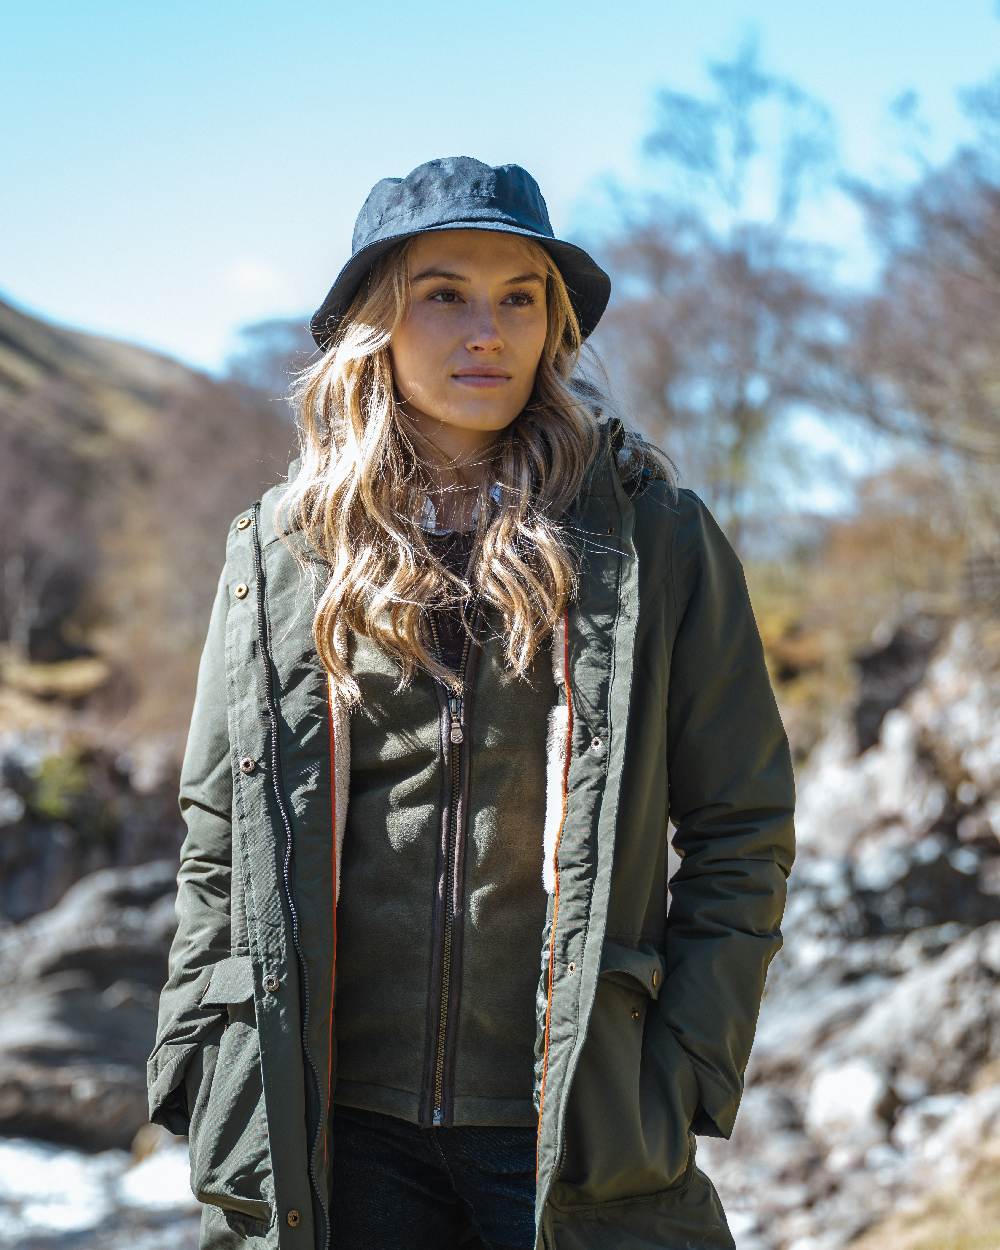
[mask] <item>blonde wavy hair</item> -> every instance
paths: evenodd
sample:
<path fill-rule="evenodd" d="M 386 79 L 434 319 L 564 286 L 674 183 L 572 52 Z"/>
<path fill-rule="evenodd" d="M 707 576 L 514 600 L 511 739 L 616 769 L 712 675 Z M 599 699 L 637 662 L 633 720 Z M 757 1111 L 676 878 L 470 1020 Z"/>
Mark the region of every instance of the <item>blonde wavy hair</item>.
<path fill-rule="evenodd" d="M 313 640 L 338 698 L 351 707 L 363 701 L 343 645 L 347 626 L 370 638 L 401 665 L 400 690 L 422 669 L 455 685 L 455 674 L 435 660 L 422 630 L 427 608 L 459 605 L 475 595 L 502 613 L 506 668 L 525 678 L 533 657 L 578 591 L 580 553 L 561 518 L 578 494 L 599 443 L 599 420 L 610 404 L 606 391 L 577 372 L 582 343 L 579 324 L 561 273 L 544 247 L 526 238 L 525 245 L 546 276 L 547 332 L 531 395 L 524 409 L 490 446 L 491 470 L 483 475 L 468 580 L 452 573 L 438 558 L 417 518 L 433 485 L 424 457 L 425 441 L 398 401 L 389 350 L 392 333 L 409 310 L 408 256 L 414 236 L 382 255 L 342 318 L 325 353 L 293 376 L 288 398 L 295 413 L 301 465 L 284 490 L 277 510 L 288 530 L 301 530 L 307 552 L 290 547 L 301 568 L 314 576 Z M 675 480 L 670 457 L 626 426 L 626 442 L 657 475 Z"/>

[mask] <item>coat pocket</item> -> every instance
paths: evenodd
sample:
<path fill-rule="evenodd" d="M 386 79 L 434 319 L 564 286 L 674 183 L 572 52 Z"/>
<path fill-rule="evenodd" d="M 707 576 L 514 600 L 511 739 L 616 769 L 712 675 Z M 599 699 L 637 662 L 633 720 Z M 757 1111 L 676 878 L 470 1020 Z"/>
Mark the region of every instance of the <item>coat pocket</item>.
<path fill-rule="evenodd" d="M 189 1144 L 192 1192 L 199 1201 L 222 1209 L 234 1217 L 249 1220 L 245 1232 L 259 1232 L 273 1221 L 274 1189 L 263 1088 L 261 1056 L 254 1006 L 253 968 L 250 956 L 234 956 L 218 962 L 200 1004 L 217 1007 L 225 1013 L 223 1029 L 204 1043 L 185 1073 L 190 1111 Z"/>
<path fill-rule="evenodd" d="M 694 1067 L 674 1037 L 666 1038 L 655 1007 L 664 980 L 665 958 L 652 944 L 634 946 L 606 939 L 591 1018 L 567 1104 L 564 1153 L 553 1194 L 554 1205 L 576 1206 L 642 1198 L 683 1187 L 692 1177 L 696 1142 L 690 1126 L 698 1101 Z"/>

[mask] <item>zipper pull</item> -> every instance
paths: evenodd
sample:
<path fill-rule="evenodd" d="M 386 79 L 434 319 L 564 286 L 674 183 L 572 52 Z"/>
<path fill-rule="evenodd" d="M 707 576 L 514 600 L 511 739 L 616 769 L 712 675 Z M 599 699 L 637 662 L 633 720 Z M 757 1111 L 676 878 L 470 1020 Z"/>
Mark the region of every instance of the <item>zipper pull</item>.
<path fill-rule="evenodd" d="M 451 694 L 449 698 L 450 720 L 450 741 L 454 744 L 461 744 L 465 738 L 461 723 L 463 696 Z"/>

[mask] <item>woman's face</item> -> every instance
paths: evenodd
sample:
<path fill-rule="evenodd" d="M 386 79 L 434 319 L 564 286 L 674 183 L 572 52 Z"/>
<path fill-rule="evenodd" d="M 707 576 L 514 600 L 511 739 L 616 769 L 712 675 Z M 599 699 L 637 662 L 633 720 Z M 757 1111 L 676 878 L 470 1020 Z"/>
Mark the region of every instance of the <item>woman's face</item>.
<path fill-rule="evenodd" d="M 547 331 L 545 272 L 517 237 L 495 231 L 457 229 L 417 235 L 409 255 L 410 306 L 405 318 L 392 335 L 390 353 L 396 388 L 405 412 L 430 436 L 443 432 L 437 422 L 451 427 L 447 441 L 454 450 L 483 446 L 517 417 L 530 398 Z"/>

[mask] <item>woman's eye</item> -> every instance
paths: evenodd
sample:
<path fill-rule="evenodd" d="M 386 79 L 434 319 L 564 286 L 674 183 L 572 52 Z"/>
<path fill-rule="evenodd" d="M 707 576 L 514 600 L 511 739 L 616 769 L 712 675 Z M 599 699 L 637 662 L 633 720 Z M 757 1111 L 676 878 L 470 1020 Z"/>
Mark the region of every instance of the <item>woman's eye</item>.
<path fill-rule="evenodd" d="M 525 290 L 510 293 L 507 299 L 514 299 L 520 301 L 516 306 L 525 307 L 533 305 L 536 301 L 532 292 Z M 461 293 L 452 288 L 442 288 L 432 293 L 428 298 L 443 303 L 450 303 L 455 302 L 449 298 L 438 300 L 439 296 L 448 297 L 452 296 L 459 297 Z"/>

